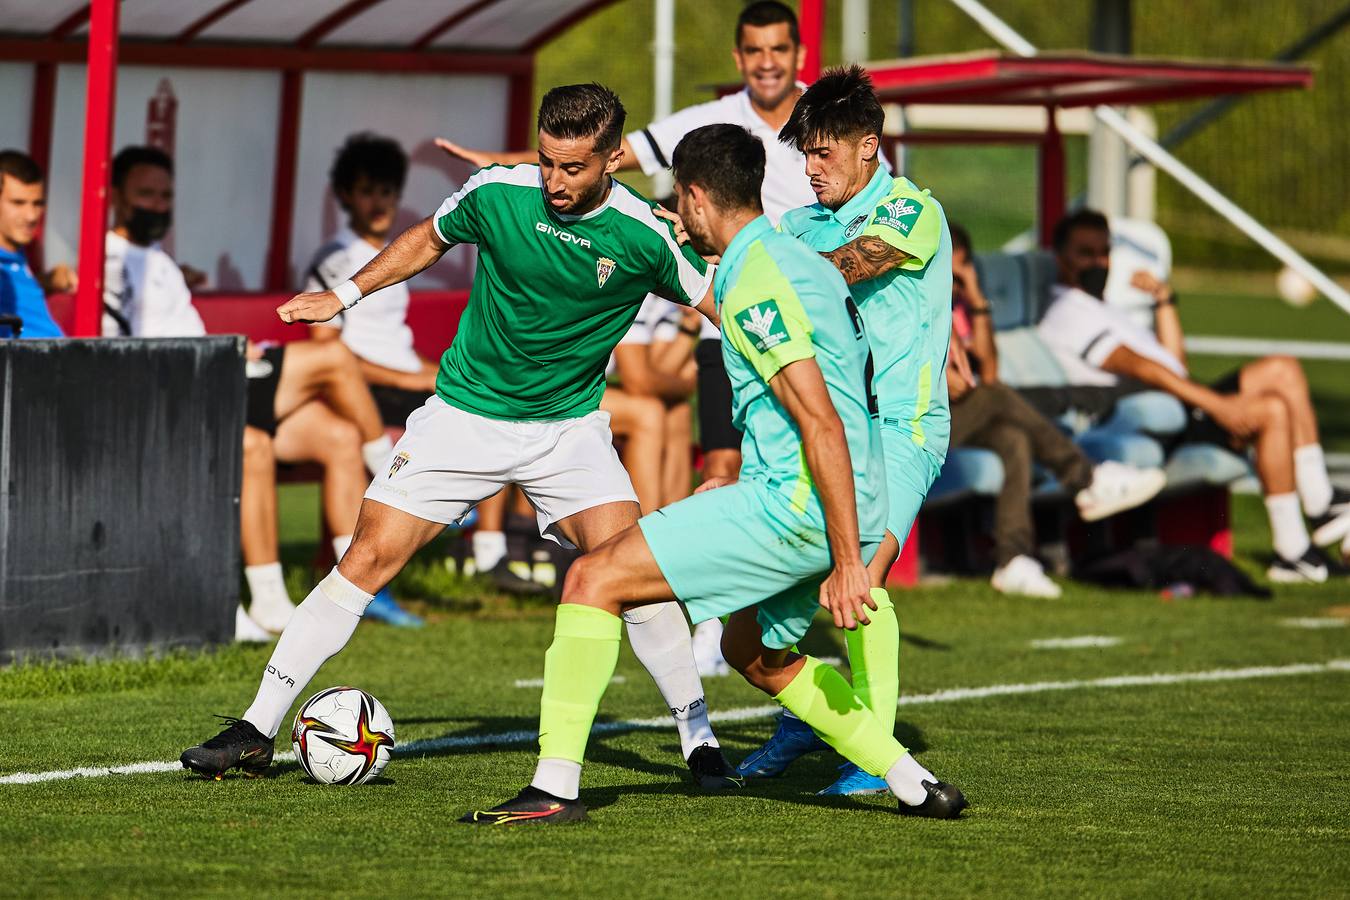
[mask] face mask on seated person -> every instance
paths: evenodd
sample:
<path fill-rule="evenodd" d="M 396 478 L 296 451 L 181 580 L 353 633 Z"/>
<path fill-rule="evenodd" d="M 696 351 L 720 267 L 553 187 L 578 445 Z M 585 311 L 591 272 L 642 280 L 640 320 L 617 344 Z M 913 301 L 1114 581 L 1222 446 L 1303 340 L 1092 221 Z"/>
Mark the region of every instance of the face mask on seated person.
<path fill-rule="evenodd" d="M 149 245 L 162 239 L 171 227 L 171 211 L 155 211 L 140 207 L 133 207 L 126 224 L 127 230 L 132 241 L 139 245 Z"/>
<path fill-rule="evenodd" d="M 1105 286 L 1107 281 L 1109 270 L 1104 267 L 1093 267 L 1082 270 L 1079 274 L 1079 286 L 1081 290 L 1099 299 L 1103 299 Z"/>

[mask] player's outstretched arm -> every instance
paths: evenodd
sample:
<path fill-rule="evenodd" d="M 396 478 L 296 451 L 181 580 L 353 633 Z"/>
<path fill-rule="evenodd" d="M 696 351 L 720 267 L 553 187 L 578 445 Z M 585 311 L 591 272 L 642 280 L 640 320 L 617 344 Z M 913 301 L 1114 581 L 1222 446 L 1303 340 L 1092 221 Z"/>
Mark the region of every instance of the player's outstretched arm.
<path fill-rule="evenodd" d="M 850 286 L 888 273 L 900 267 L 910 258 L 910 254 L 896 248 L 878 236 L 864 234 L 834 250 L 821 254 L 836 267 Z"/>
<path fill-rule="evenodd" d="M 438 261 L 448 248 L 435 231 L 432 218 L 427 218 L 404 232 L 353 276 L 351 280 L 359 290 L 359 296 L 366 296 L 379 290 L 409 279 Z M 354 304 L 355 300 L 345 304 L 334 290 L 299 294 L 277 309 L 278 315 L 286 323 L 327 321 Z"/>
<path fill-rule="evenodd" d="M 832 403 L 823 375 L 814 358 L 793 361 L 780 370 L 768 384 L 799 428 L 806 463 L 821 498 L 834 568 L 821 586 L 820 605 L 831 612 L 837 627 L 852 629 L 869 622 L 865 607 L 877 608 L 870 596 L 870 582 L 861 555 L 853 470 L 843 425 Z"/>

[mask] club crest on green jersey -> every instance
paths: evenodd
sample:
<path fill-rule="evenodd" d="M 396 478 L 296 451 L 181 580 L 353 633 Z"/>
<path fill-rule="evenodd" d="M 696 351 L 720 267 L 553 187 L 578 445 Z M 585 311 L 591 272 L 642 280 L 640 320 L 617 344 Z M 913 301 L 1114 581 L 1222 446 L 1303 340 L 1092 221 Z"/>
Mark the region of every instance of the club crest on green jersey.
<path fill-rule="evenodd" d="M 597 279 L 599 288 L 603 288 L 607 281 L 616 269 L 616 262 L 606 257 L 600 257 L 597 261 Z"/>
<path fill-rule="evenodd" d="M 746 309 L 735 316 L 735 320 L 741 329 L 755 338 L 752 345 L 760 352 L 765 352 L 788 340 L 789 336 L 782 319 L 778 306 L 774 300 L 767 300 Z"/>
<path fill-rule="evenodd" d="M 923 205 L 911 198 L 901 197 L 886 202 L 877 208 L 873 218 L 874 223 L 891 227 L 907 236 L 923 210 Z"/>

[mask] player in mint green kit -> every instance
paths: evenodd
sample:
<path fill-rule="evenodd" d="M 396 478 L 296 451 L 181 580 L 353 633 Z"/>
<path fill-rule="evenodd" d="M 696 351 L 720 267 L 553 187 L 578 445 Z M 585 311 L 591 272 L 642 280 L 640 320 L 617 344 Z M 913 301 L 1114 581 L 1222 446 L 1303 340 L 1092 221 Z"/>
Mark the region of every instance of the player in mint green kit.
<path fill-rule="evenodd" d="M 798 242 L 776 231 L 763 214 L 759 196 L 765 157 L 762 143 L 737 125 L 709 125 L 688 133 L 672 155 L 679 211 L 695 250 L 722 258 L 713 286 L 723 329 L 723 353 L 733 390 L 733 418 L 744 433 L 740 479 L 707 481 L 700 493 L 649 515 L 577 562 L 568 574 L 546 663 L 540 722 L 540 756 L 533 780 L 519 795 L 491 809 L 469 812 L 460 821 L 491 825 L 569 822 L 586 817 L 578 790 L 585 748 L 599 704 L 616 667 L 623 611 L 677 598 L 695 622 L 730 613 L 721 645 L 726 658 L 747 680 L 790 708 L 843 754 L 890 785 L 904 814 L 952 819 L 966 804 L 958 789 L 938 781 L 882 727 L 838 671 L 789 649 L 807 630 L 818 607 L 827 608 L 840 628 L 867 628 L 870 599 L 866 566 L 884 533 L 886 505 L 877 425 L 870 390 L 870 356 L 863 324 L 837 271 Z"/>
<path fill-rule="evenodd" d="M 899 632 L 894 610 L 883 584 L 945 459 L 951 429 L 945 375 L 951 324 L 951 242 L 944 212 L 937 200 L 904 177 L 892 177 L 879 163 L 879 141 L 884 114 L 866 74 L 858 66 L 830 71 L 805 92 L 780 136 L 803 152 L 818 203 L 787 212 L 778 226 L 832 261 L 844 276 L 865 323 L 876 367 L 874 385 L 879 404 L 889 506 L 885 542 L 868 567 L 875 597 L 889 628 L 872 628 L 849 637 L 848 652 L 855 685 L 889 733 L 894 728 L 898 690 Z M 737 767 L 744 777 L 765 777 L 779 774 L 801 754 L 824 746 L 801 722 L 785 714 L 774 737 Z M 860 794 L 886 791 L 885 782 L 846 762 L 838 779 L 821 794 Z"/>
<path fill-rule="evenodd" d="M 539 110 L 539 165 L 482 168 L 430 217 L 408 229 L 348 281 L 328 291 L 301 294 L 277 310 L 285 322 L 324 322 L 361 299 L 430 267 L 455 244 L 475 244 L 479 251 L 471 296 L 453 342 L 443 355 L 434 395 L 408 419 L 406 431 L 366 492 L 352 546 L 296 611 L 271 657 L 252 705 L 217 736 L 182 753 L 184 766 L 215 778 L 234 766 L 256 775 L 270 764 L 273 739 L 286 713 L 322 663 L 346 645 L 374 593 L 390 581 L 418 549 L 507 484 L 517 484 L 536 510 L 543 535 L 590 551 L 637 521 L 640 512 L 630 480 L 613 448 L 608 415 L 599 410 L 607 360 L 650 291 L 713 316 L 708 266 L 691 250 L 679 247 L 670 224 L 654 216 L 652 203 L 610 177 L 622 161 L 623 106 L 612 92 L 598 84 L 560 86 L 546 93 Z M 636 609 L 625 616 L 634 651 L 655 680 L 678 728 L 684 758 L 697 785 L 714 790 L 740 785 L 712 732 L 684 615 L 676 603 Z"/>

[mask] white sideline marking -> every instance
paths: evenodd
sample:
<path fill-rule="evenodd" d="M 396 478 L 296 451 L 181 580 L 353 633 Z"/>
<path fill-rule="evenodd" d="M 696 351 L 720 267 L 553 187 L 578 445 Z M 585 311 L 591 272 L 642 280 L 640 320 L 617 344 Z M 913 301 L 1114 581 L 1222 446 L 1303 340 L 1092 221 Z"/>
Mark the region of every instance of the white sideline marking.
<path fill-rule="evenodd" d="M 1247 356 L 1263 357 L 1274 354 L 1287 355 L 1305 359 L 1350 360 L 1350 344 L 1339 342 L 1323 342 L 1292 340 L 1277 340 L 1197 335 L 1185 337 L 1184 344 L 1186 351 L 1202 355 Z"/>
<path fill-rule="evenodd" d="M 541 688 L 544 684 L 544 678 L 534 678 L 530 679 L 518 679 L 513 682 L 514 687 L 519 688 Z M 609 682 L 612 684 L 622 684 L 626 682 L 626 677 L 619 675 L 614 675 Z"/>
<path fill-rule="evenodd" d="M 1029 642 L 1029 646 L 1036 649 L 1069 649 L 1107 647 L 1118 645 L 1122 642 L 1121 638 L 1112 636 L 1090 635 L 1084 635 L 1075 637 L 1052 638 L 1033 640 Z"/>
<path fill-rule="evenodd" d="M 1248 680 L 1277 677 L 1350 672 L 1350 660 L 1333 660 L 1328 662 L 1211 670 L 1207 671 L 1115 676 L 1092 679 L 1007 684 L 968 688 L 952 688 L 921 695 L 901 696 L 897 706 L 925 705 L 995 697 L 1083 689 L 1137 687 Z M 452 735 L 414 741 L 399 747 L 395 755 L 409 756 L 459 748 L 469 748 L 534 743 L 539 733 L 533 729 L 491 734 Z M 91 767 L 30 773 L 21 772 L 0 776 L 0 784 L 30 784 L 83 777 L 164 773 L 181 770 L 180 763 L 152 761 L 112 767 Z M 596 723 L 591 732 L 597 735 L 643 730 L 673 728 L 672 719 L 662 717 Z M 737 722 L 770 718 L 781 710 L 777 705 L 758 706 L 711 712 L 709 718 L 716 722 Z M 274 761 L 294 760 L 294 753 L 284 752 L 274 755 Z"/>
<path fill-rule="evenodd" d="M 1341 618 L 1321 617 L 1304 617 L 1300 618 L 1286 618 L 1280 623 L 1287 627 L 1313 630 L 1346 627 L 1350 620 Z"/>

